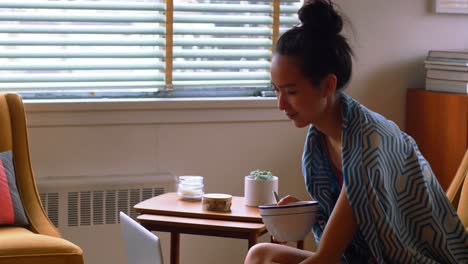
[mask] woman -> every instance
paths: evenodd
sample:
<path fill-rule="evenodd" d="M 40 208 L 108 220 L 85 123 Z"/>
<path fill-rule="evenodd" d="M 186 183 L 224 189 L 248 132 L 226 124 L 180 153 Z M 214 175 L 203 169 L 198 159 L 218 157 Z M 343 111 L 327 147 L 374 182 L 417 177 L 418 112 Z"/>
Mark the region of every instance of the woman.
<path fill-rule="evenodd" d="M 307 190 L 313 199 L 318 201 L 320 211 L 318 220 L 313 229 L 318 248 L 315 253 L 277 244 L 258 244 L 249 251 L 245 263 L 371 263 L 468 263 L 468 236 L 463 226 L 413 139 L 404 133 L 392 122 L 366 108 L 343 92 L 350 78 L 352 70 L 352 51 L 346 40 L 340 33 L 343 26 L 342 20 L 330 1 L 316 0 L 307 2 L 298 12 L 301 24 L 284 33 L 278 41 L 271 68 L 272 84 L 277 94 L 279 108 L 300 128 L 310 125 L 302 160 L 304 176 Z M 278 203 L 283 204 L 298 200 L 291 196 L 287 196 Z"/>

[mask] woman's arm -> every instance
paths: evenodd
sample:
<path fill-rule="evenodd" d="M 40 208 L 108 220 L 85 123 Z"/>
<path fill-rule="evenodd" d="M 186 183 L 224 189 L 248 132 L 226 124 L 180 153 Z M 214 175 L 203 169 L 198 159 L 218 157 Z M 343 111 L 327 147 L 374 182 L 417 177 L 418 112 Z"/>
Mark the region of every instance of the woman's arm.
<path fill-rule="evenodd" d="M 324 263 L 339 263 L 342 255 L 347 247 L 350 243 L 357 228 L 357 225 L 344 187 L 342 188 L 339 197 L 328 222 L 325 227 L 324 231 L 321 238 L 319 247 L 315 255 L 304 260 L 301 264 Z"/>

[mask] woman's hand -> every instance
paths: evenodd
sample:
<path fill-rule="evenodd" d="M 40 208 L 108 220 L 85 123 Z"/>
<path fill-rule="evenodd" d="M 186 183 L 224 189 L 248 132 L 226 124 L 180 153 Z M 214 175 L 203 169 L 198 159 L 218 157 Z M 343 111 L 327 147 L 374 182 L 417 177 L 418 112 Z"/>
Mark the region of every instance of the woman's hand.
<path fill-rule="evenodd" d="M 290 203 L 299 201 L 300 200 L 290 195 L 288 195 L 286 196 L 281 199 L 280 200 L 277 204 L 278 205 L 285 205 Z"/>

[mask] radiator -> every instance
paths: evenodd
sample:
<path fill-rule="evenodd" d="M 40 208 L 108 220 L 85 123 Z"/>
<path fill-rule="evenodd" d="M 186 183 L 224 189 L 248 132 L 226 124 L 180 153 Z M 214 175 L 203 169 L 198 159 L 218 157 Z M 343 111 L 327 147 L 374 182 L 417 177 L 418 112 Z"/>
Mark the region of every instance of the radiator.
<path fill-rule="evenodd" d="M 174 190 L 174 176 L 170 173 L 159 173 L 151 175 L 76 176 L 56 177 L 38 177 L 37 182 L 42 204 L 49 218 L 60 231 L 64 237 L 79 245 L 84 251 L 86 263 L 123 263 L 122 246 L 119 225 L 119 210 L 135 219 L 137 214 L 133 209 L 134 205 L 146 199 Z"/>

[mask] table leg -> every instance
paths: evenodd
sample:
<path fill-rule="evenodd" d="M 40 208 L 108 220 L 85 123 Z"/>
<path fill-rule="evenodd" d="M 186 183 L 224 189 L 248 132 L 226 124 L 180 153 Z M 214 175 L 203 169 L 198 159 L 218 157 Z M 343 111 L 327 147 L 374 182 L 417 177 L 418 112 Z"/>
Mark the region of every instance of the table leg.
<path fill-rule="evenodd" d="M 301 241 L 297 241 L 297 248 L 300 249 L 304 250 L 305 248 L 305 241 L 303 240 L 299 240 Z"/>
<path fill-rule="evenodd" d="M 258 234 L 257 233 L 253 233 L 249 235 L 248 242 L 248 249 L 249 249 L 256 244 L 257 244 L 258 236 Z"/>
<path fill-rule="evenodd" d="M 300 249 L 304 250 L 305 248 L 305 241 L 303 240 L 301 240 L 296 242 L 297 244 L 297 248 Z M 284 245 L 288 243 L 282 243 L 275 240 L 273 236 L 271 236 L 270 239 L 271 243 L 282 244 Z"/>
<path fill-rule="evenodd" d="M 270 236 L 270 242 L 273 243 L 278 244 L 285 245 L 288 243 L 286 242 L 282 242 L 276 241 L 274 237 L 272 236 Z"/>
<path fill-rule="evenodd" d="M 173 264 L 179 264 L 180 262 L 180 233 L 172 232 L 171 233 L 171 238 L 170 257 L 170 263 Z"/>

